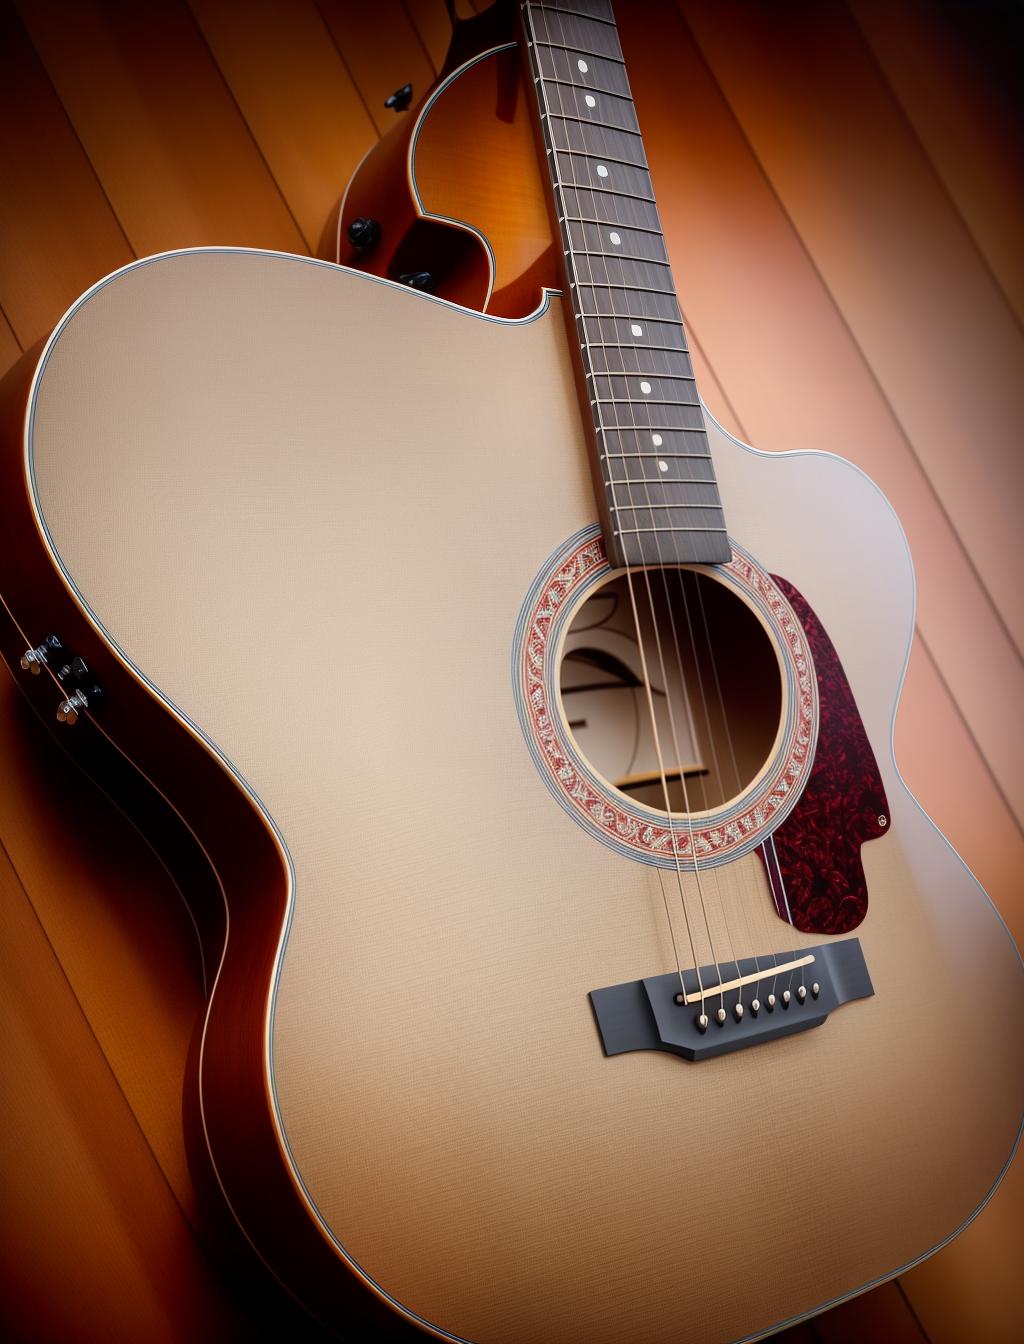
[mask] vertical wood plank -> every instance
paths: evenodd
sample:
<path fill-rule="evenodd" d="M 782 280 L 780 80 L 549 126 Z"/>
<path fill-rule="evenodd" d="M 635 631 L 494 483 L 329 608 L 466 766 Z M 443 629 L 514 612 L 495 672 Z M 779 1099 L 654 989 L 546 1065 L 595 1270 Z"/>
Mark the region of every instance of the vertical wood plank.
<path fill-rule="evenodd" d="M 442 68 L 452 36 L 452 26 L 443 0 L 405 0 L 405 5 L 435 72 Z"/>
<path fill-rule="evenodd" d="M 847 456 L 870 474 L 893 503 L 908 534 L 918 576 L 918 622 L 997 779 L 1024 812 L 1024 772 L 1014 738 L 1014 705 L 1024 693 L 1024 676 L 1017 654 L 926 476 L 831 295 L 680 18 L 667 3 L 650 3 L 642 10 L 621 10 L 620 27 L 682 304 L 749 438 L 762 449 L 817 448 Z M 657 76 L 669 49 L 676 77 L 670 84 Z"/>
<path fill-rule="evenodd" d="M 400 0 L 379 0 L 371 5 L 354 5 L 344 0 L 318 0 L 318 7 L 344 61 L 361 93 L 379 134 L 384 134 L 395 125 L 398 114 L 384 108 L 385 98 L 406 83 L 412 83 L 415 103 L 434 81 L 434 71 L 417 32 Z"/>
<path fill-rule="evenodd" d="M 241 10 L 236 0 L 190 0 L 191 9 L 257 144 L 303 234 L 307 249 L 314 250 L 327 216 L 361 157 L 377 139 L 376 129 L 322 19 L 311 0 L 262 0 Z"/>
<path fill-rule="evenodd" d="M 22 353 L 22 349 L 6 316 L 0 308 L 0 378 L 15 363 Z"/>
<path fill-rule="evenodd" d="M 184 1339 L 253 1337 L 251 1330 L 202 1255 L 110 1072 L 4 851 L 0 848 L 0 933 L 4 970 L 0 983 L 0 1064 L 4 1080 L 4 1104 L 0 1113 L 4 1216 L 0 1221 L 0 1278 L 3 1284 L 5 1336 L 22 1339 L 139 1339 L 168 1344 Z"/>
<path fill-rule="evenodd" d="M 1024 128 L 1019 63 L 1014 60 L 1020 49 L 1024 11 L 994 4 L 972 6 L 968 24 L 964 7 L 936 4 L 934 0 L 902 0 L 898 5 L 882 0 L 848 0 L 852 13 L 927 154 L 1019 319 L 1024 320 L 1024 252 L 1019 243 L 1024 230 Z"/>
<path fill-rule="evenodd" d="M 107 273 L 132 260 L 133 253 L 19 19 L 8 5 L 0 6 L 0 206 L 0 302 L 17 343 L 26 348 L 45 335 L 78 294 Z"/>
<path fill-rule="evenodd" d="M 895 747 L 896 760 L 911 792 L 942 832 L 947 836 L 993 900 L 1019 944 L 1024 944 L 1024 896 L 1019 875 L 1024 868 L 1024 844 L 1015 820 L 998 791 L 926 642 L 918 635 L 914 643 L 896 722 Z"/>
<path fill-rule="evenodd" d="M 1024 472 L 1016 443 L 1024 412 L 1024 334 L 902 114 L 847 9 L 806 2 L 788 7 L 783 15 L 749 0 L 726 8 L 680 0 L 681 8 L 724 94 L 914 449 L 1020 651 L 1024 648 L 1024 613 L 1014 569 L 1004 563 L 1014 544 Z M 984 471 L 974 471 L 972 446 L 985 444 Z"/>
<path fill-rule="evenodd" d="M 194 1216 L 194 1194 L 187 1164 L 181 1122 L 181 1097 L 192 1033 L 205 1001 L 197 936 L 179 892 L 140 835 L 79 770 L 29 708 L 4 663 L 0 670 L 0 718 L 4 725 L 4 769 L 0 774 L 0 834 L 12 865 L 32 901 L 35 914 L 62 967 L 83 1014 L 183 1211 Z"/>
<path fill-rule="evenodd" d="M 180 0 L 152 0 L 141 6 L 126 0 L 19 0 L 17 8 L 130 243 L 139 255 L 192 245 L 217 244 L 251 245 L 305 253 L 303 238 L 229 92 L 189 11 Z"/>
<path fill-rule="evenodd" d="M 949 1247 L 902 1276 L 901 1283 L 932 1344 L 964 1344 L 964 1340 L 987 1344 L 1018 1344 L 1022 1314 L 1021 1266 L 1024 1261 L 1024 1165 L 1019 1156 L 987 1208 Z"/>
<path fill-rule="evenodd" d="M 895 1283 L 889 1282 L 850 1300 L 815 1318 L 813 1324 L 820 1344 L 860 1344 L 868 1338 L 884 1339 L 887 1344 L 929 1344 L 928 1338 L 923 1332 Z"/>

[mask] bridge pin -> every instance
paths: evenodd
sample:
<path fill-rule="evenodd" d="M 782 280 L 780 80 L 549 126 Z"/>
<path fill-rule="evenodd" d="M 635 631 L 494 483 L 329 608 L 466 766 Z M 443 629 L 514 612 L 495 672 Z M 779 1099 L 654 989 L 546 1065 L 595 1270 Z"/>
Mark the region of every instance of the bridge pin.
<path fill-rule="evenodd" d="M 754 1016 L 758 1014 L 761 1005 L 759 998 L 754 998 L 751 1003 L 751 1011 Z"/>
<path fill-rule="evenodd" d="M 782 996 L 782 1003 L 784 1008 L 788 1008 L 791 1001 L 791 992 L 787 989 Z"/>
<path fill-rule="evenodd" d="M 696 1017 L 695 1022 L 698 1029 L 702 1033 L 707 1031 L 709 1023 L 709 1019 L 706 1014 L 701 1013 Z"/>
<path fill-rule="evenodd" d="M 800 1003 L 803 1004 L 806 998 L 807 994 L 806 988 L 802 985 L 798 987 L 797 993 L 797 997 Z"/>
<path fill-rule="evenodd" d="M 819 997 L 820 991 L 820 986 L 818 982 L 813 982 L 811 989 L 812 995 L 815 999 Z"/>
<path fill-rule="evenodd" d="M 774 993 L 770 993 L 767 997 L 766 1004 L 769 1012 L 773 1011 L 776 1004 L 776 997 Z"/>
<path fill-rule="evenodd" d="M 716 1010 L 715 1018 L 719 1026 L 724 1024 L 727 1018 L 727 1013 L 723 1006 Z"/>
<path fill-rule="evenodd" d="M 742 1003 L 738 1002 L 734 1007 L 734 1015 L 737 1022 L 741 1021 L 744 1015 L 744 1008 Z"/>
<path fill-rule="evenodd" d="M 674 1003 L 679 1006 L 685 1006 L 685 995 L 681 992 L 674 994 Z"/>

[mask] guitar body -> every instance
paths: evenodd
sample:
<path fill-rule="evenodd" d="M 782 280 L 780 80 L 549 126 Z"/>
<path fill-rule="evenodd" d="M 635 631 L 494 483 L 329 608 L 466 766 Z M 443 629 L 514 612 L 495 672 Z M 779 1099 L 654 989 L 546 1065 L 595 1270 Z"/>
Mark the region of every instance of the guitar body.
<path fill-rule="evenodd" d="M 888 799 L 887 831 L 862 849 L 870 905 L 857 933 L 874 990 L 813 1029 L 698 1062 L 648 1048 L 606 1057 L 587 996 L 592 990 L 674 970 L 658 867 L 605 844 L 557 802 L 519 686 L 535 598 L 552 562 L 594 539 L 595 500 L 559 298 L 525 321 L 497 321 L 343 268 L 272 253 L 213 249 L 167 254 L 123 269 L 83 297 L 50 339 L 28 393 L 7 389 L 18 433 L 5 462 L 4 527 L 18 562 L 7 565 L 5 657 L 55 631 L 88 660 L 107 695 L 73 732 L 127 755 L 187 826 L 217 876 L 223 907 L 204 922 L 223 954 L 197 1056 L 197 1137 L 238 1224 L 274 1273 L 332 1328 L 360 1322 L 382 1339 L 417 1327 L 481 1344 L 736 1340 L 756 1336 L 893 1275 L 953 1237 L 986 1203 L 1010 1160 L 1021 1124 L 1024 981 L 1014 943 L 982 890 L 907 792 L 892 757 L 892 725 L 913 627 L 913 577 L 902 531 L 884 498 L 859 470 L 828 454 L 757 454 L 706 420 L 731 538 L 757 569 L 794 585 L 828 633 L 848 678 Z M 778 919 L 760 857 L 750 850 L 705 874 L 711 938 L 741 955 L 796 952 L 823 941 Z M 46 676 L 19 674 L 50 715 L 57 691 Z"/>

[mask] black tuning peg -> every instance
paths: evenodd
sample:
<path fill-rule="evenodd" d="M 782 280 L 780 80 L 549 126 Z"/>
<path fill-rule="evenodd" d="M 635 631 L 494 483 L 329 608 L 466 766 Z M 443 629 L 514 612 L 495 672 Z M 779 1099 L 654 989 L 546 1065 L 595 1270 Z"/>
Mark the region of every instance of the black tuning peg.
<path fill-rule="evenodd" d="M 401 273 L 399 279 L 401 283 L 418 290 L 428 291 L 433 289 L 434 283 L 432 274 L 427 271 Z"/>
<path fill-rule="evenodd" d="M 410 82 L 393 93 L 385 100 L 384 106 L 396 112 L 407 111 L 412 99 L 413 88 Z"/>
<path fill-rule="evenodd" d="M 371 218 L 359 217 L 350 222 L 347 232 L 348 238 L 353 247 L 364 252 L 368 251 L 377 245 L 381 236 L 381 228 L 379 222 Z"/>

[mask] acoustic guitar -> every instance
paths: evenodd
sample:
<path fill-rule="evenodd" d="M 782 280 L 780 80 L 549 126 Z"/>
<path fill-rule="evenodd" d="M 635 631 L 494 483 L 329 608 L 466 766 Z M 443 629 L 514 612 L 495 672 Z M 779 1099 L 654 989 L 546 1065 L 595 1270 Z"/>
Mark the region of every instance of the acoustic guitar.
<path fill-rule="evenodd" d="M 2 648 L 31 698 L 184 875 L 215 976 L 196 1048 L 189 1111 L 197 1169 L 204 1163 L 224 1216 L 286 1288 L 329 1328 L 351 1338 L 562 1344 L 750 1340 L 891 1277 L 949 1241 L 987 1202 L 1015 1151 L 1023 1106 L 1024 980 L 1012 940 L 985 894 L 903 785 L 892 752 L 892 726 L 914 623 L 913 571 L 901 527 L 880 491 L 852 465 L 825 453 L 758 453 L 722 430 L 699 399 L 610 0 L 559 0 L 498 10 L 506 35 L 458 60 L 385 152 L 409 169 L 409 222 L 395 234 L 368 215 L 358 176 L 338 217 L 346 264 L 233 247 L 182 250 L 140 260 L 94 285 L 4 387 Z M 485 89 L 499 137 L 535 122 L 553 229 L 510 271 L 476 222 L 431 210 L 418 156 L 463 91 Z M 514 206 L 533 190 L 497 160 L 486 188 Z"/>

